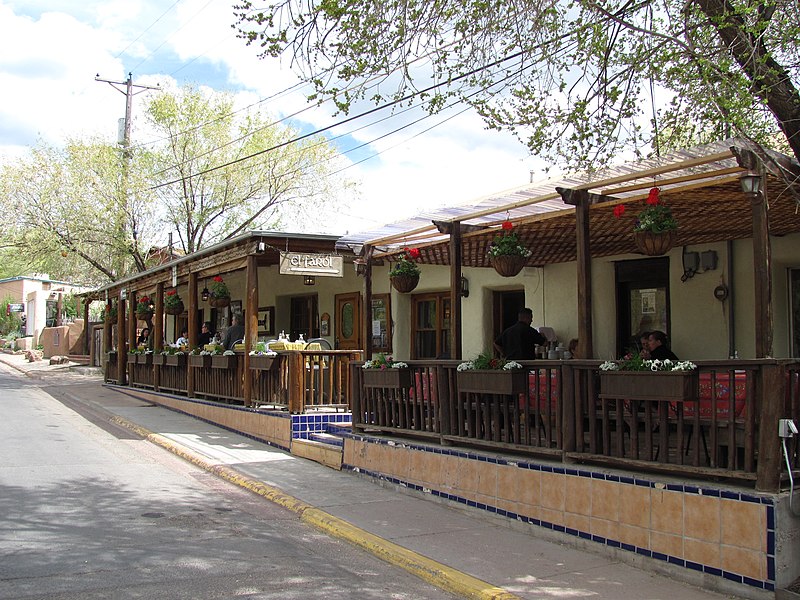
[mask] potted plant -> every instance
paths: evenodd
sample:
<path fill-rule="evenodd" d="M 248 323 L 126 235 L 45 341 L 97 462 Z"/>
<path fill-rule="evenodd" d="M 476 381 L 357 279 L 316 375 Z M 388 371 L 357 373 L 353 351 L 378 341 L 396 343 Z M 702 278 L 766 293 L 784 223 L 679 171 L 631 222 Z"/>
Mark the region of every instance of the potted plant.
<path fill-rule="evenodd" d="M 459 392 L 487 393 L 494 394 L 511 395 L 525 393 L 527 386 L 527 372 L 522 365 L 515 361 L 494 357 L 490 351 L 484 351 L 472 360 L 460 363 L 457 368 L 457 379 Z"/>
<path fill-rule="evenodd" d="M 225 307 L 229 305 L 231 299 L 230 292 L 222 277 L 217 274 L 212 280 L 209 298 L 209 303 L 214 307 L 220 308 L 221 307 Z"/>
<path fill-rule="evenodd" d="M 152 318 L 154 311 L 154 307 L 150 298 L 146 294 L 138 299 L 137 303 L 136 310 L 137 317 L 141 320 L 147 321 L 148 319 Z"/>
<path fill-rule="evenodd" d="M 113 323 L 117 321 L 118 311 L 116 303 L 107 304 L 103 313 L 103 321 L 108 321 Z"/>
<path fill-rule="evenodd" d="M 390 270 L 389 275 L 392 286 L 398 291 L 402 293 L 408 293 L 415 289 L 419 282 L 420 274 L 420 268 L 414 261 L 419 258 L 420 252 L 418 248 L 406 249 Z"/>
<path fill-rule="evenodd" d="M 235 368 L 237 359 L 236 353 L 230 350 L 225 350 L 221 352 L 222 346 L 217 345 L 211 356 L 211 367 L 221 369 L 230 369 Z"/>
<path fill-rule="evenodd" d="M 501 233 L 496 235 L 488 250 L 489 261 L 493 268 L 503 277 L 512 277 L 517 275 L 527 263 L 527 259 L 531 254 L 530 250 L 520 243 L 517 233 L 513 229 L 512 221 L 506 220 L 501 224 Z"/>
<path fill-rule="evenodd" d="M 697 398 L 698 380 L 696 365 L 688 361 L 658 360 L 643 359 L 639 353 L 632 353 L 617 361 L 606 361 L 600 365 L 601 398 L 609 398 L 635 400 L 654 400 L 677 401 L 692 400 Z"/>
<path fill-rule="evenodd" d="M 386 388 L 409 389 L 411 386 L 411 373 L 407 363 L 399 361 L 395 361 L 392 356 L 379 353 L 374 359 L 366 361 L 362 366 L 363 372 L 363 383 L 365 388 Z"/>
<path fill-rule="evenodd" d="M 184 312 L 184 304 L 176 289 L 173 289 L 166 292 L 164 298 L 164 313 L 171 315 L 179 315 Z"/>
<path fill-rule="evenodd" d="M 277 357 L 278 356 L 277 352 L 270 350 L 266 350 L 262 348 L 249 352 L 249 368 L 255 370 L 271 370 L 278 364 Z M 260 345 L 264 345 L 261 342 Z"/>
<path fill-rule="evenodd" d="M 675 240 L 675 232 L 678 227 L 677 221 L 672 214 L 670 209 L 660 197 L 660 191 L 658 187 L 652 187 L 649 192 L 648 197 L 642 201 L 644 207 L 638 214 L 634 226 L 634 240 L 639 250 L 646 255 L 654 256 L 663 255 L 673 247 Z M 614 207 L 614 216 L 619 219 L 624 215 L 626 208 L 624 204 L 619 204 Z"/>

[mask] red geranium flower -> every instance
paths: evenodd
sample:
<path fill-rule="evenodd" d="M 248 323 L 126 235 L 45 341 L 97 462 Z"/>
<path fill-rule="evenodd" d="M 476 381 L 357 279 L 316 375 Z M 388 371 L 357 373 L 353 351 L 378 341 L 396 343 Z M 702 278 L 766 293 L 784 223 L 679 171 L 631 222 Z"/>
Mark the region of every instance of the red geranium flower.
<path fill-rule="evenodd" d="M 513 228 L 513 224 L 511 221 L 507 220 L 502 223 L 501 228 L 504 230 L 512 230 Z"/>
<path fill-rule="evenodd" d="M 407 251 L 408 256 L 412 259 L 416 259 L 420 257 L 420 250 L 417 248 L 412 248 Z"/>
<path fill-rule="evenodd" d="M 614 207 L 613 212 L 613 213 L 616 218 L 620 218 L 624 214 L 626 209 L 625 205 L 621 204 L 619 204 Z"/>
<path fill-rule="evenodd" d="M 657 205 L 659 202 L 659 193 L 660 191 L 658 187 L 654 187 L 650 189 L 648 197 L 646 201 L 647 205 Z"/>
<path fill-rule="evenodd" d="M 177 290 L 171 290 L 166 293 L 167 296 L 172 296 L 176 294 L 177 292 Z"/>
<path fill-rule="evenodd" d="M 213 278 L 213 281 L 218 282 L 222 282 L 223 280 L 224 279 L 220 276 L 218 275 Z"/>
<path fill-rule="evenodd" d="M 144 296 L 140 298 L 139 303 L 143 304 L 151 302 L 148 296 Z"/>

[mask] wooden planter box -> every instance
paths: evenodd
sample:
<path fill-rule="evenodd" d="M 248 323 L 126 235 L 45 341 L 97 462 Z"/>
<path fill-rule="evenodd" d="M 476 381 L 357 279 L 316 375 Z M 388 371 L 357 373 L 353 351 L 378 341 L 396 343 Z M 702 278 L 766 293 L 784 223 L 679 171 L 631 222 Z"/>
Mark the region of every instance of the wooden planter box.
<path fill-rule="evenodd" d="M 137 362 L 137 357 L 139 356 L 138 354 L 134 354 L 128 353 L 127 356 L 127 362 L 129 363 L 136 364 Z"/>
<path fill-rule="evenodd" d="M 152 365 L 153 354 L 137 354 L 136 357 L 136 363 L 142 365 Z"/>
<path fill-rule="evenodd" d="M 154 353 L 152 356 L 152 364 L 155 365 L 164 365 L 165 361 L 166 355 L 159 353 Z"/>
<path fill-rule="evenodd" d="M 525 393 L 528 382 L 528 370 L 504 370 L 470 370 L 457 372 L 458 392 L 467 392 L 511 395 Z"/>
<path fill-rule="evenodd" d="M 203 368 L 210 368 L 211 364 L 211 355 L 188 355 L 188 364 L 190 367 Z"/>
<path fill-rule="evenodd" d="M 211 367 L 221 369 L 232 369 L 236 367 L 237 363 L 237 355 L 212 355 L 211 358 Z"/>
<path fill-rule="evenodd" d="M 363 369 L 363 385 L 367 388 L 385 388 L 408 389 L 411 387 L 411 373 L 410 369 L 406 368 L 399 369 L 395 368 L 389 368 L 385 369 Z"/>
<path fill-rule="evenodd" d="M 108 352 L 107 355 L 107 362 L 116 364 L 117 360 L 117 352 Z"/>
<path fill-rule="evenodd" d="M 173 355 L 165 355 L 165 364 L 169 366 L 186 366 L 186 355 L 181 355 L 175 354 Z"/>
<path fill-rule="evenodd" d="M 659 372 L 645 371 L 600 371 L 601 386 L 600 398 L 607 398 L 637 400 L 654 400 L 673 401 L 696 400 L 698 388 L 698 376 L 696 371 Z"/>
<path fill-rule="evenodd" d="M 250 369 L 263 370 L 272 370 L 278 365 L 278 357 L 267 356 L 263 355 L 253 355 L 249 357 Z"/>

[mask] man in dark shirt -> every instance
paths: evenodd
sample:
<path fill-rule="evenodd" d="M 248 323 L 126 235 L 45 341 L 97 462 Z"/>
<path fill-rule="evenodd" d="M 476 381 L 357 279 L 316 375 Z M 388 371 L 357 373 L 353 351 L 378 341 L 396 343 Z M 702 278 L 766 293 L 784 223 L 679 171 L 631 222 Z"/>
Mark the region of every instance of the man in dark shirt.
<path fill-rule="evenodd" d="M 649 358 L 654 360 L 656 359 L 660 360 L 669 359 L 675 361 L 679 359 L 667 346 L 667 339 L 665 333 L 656 329 L 650 333 L 648 338 L 649 352 Z"/>
<path fill-rule="evenodd" d="M 547 340 L 543 335 L 531 326 L 533 315 L 531 308 L 522 308 L 518 314 L 518 322 L 505 330 L 494 342 L 494 347 L 505 358 L 511 360 L 528 360 L 535 359 L 535 345 L 545 345 Z"/>

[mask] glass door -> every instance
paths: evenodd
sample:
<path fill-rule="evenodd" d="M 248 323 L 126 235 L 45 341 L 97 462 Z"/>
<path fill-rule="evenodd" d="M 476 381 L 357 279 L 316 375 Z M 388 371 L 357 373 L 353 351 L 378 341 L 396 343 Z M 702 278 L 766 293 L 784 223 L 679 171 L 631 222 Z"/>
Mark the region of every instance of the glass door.
<path fill-rule="evenodd" d="M 656 258 L 630 261 L 621 261 L 616 264 L 616 280 L 618 316 L 617 325 L 617 353 L 620 357 L 630 350 L 639 350 L 639 338 L 642 333 L 657 330 L 663 331 L 669 337 L 670 332 L 669 281 L 669 258 Z"/>

